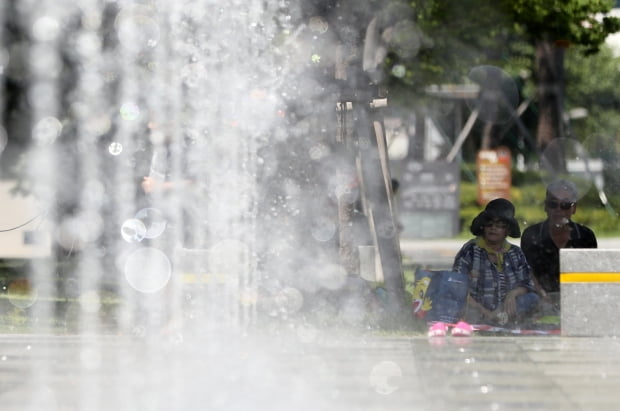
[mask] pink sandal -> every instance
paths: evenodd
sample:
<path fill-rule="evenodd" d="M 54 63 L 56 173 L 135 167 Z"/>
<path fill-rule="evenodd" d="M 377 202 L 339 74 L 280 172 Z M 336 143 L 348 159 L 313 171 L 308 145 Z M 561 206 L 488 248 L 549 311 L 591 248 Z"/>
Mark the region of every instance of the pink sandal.
<path fill-rule="evenodd" d="M 455 337 L 464 337 L 471 336 L 473 332 L 473 327 L 469 324 L 468 323 L 463 321 L 459 321 L 452 329 L 451 331 L 451 335 Z"/>
<path fill-rule="evenodd" d="M 445 337 L 447 333 L 448 327 L 445 322 L 436 322 L 430 326 L 428 333 L 428 337 Z"/>

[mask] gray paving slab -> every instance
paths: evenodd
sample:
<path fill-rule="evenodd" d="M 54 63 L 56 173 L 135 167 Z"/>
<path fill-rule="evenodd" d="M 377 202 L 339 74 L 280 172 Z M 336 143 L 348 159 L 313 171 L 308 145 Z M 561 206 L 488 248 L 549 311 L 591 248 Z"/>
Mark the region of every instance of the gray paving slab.
<path fill-rule="evenodd" d="M 307 410 L 617 410 L 620 392 L 620 341 L 614 338 L 476 336 L 466 339 L 429 340 L 421 336 L 334 335 L 320 332 L 313 341 L 301 341 L 293 333 L 285 336 L 230 338 L 159 338 L 150 340 L 107 336 L 0 336 L 0 403 L 3 411 L 56 410 Z"/>

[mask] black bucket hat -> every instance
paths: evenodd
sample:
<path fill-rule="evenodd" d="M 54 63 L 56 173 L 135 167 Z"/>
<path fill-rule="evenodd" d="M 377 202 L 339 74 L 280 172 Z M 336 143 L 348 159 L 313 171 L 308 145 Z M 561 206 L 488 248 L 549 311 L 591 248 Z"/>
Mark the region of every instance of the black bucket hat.
<path fill-rule="evenodd" d="M 475 236 L 479 236 L 483 234 L 485 225 L 491 221 L 500 219 L 508 224 L 508 235 L 514 238 L 518 238 L 521 234 L 518 222 L 515 218 L 515 207 L 510 201 L 502 198 L 498 198 L 491 201 L 487 204 L 485 208 L 472 222 L 470 229 Z"/>

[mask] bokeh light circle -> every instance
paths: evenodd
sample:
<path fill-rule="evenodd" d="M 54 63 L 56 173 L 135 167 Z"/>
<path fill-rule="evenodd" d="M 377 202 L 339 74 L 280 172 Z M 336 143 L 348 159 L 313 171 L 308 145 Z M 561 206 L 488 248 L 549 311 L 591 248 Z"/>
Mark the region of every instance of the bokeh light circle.
<path fill-rule="evenodd" d="M 352 169 L 349 173 L 339 173 L 332 176 L 328 182 L 328 190 L 331 195 L 340 200 L 348 204 L 354 203 L 359 198 L 359 186 L 356 174 Z"/>
<path fill-rule="evenodd" d="M 56 40 L 60 32 L 60 25 L 58 20 L 48 15 L 43 15 L 45 16 L 40 17 L 33 23 L 32 28 L 32 34 L 35 39 L 41 42 L 52 42 Z"/>
<path fill-rule="evenodd" d="M 122 104 L 119 110 L 121 117 L 125 120 L 132 121 L 138 119 L 141 113 L 140 107 L 136 103 L 132 102 L 127 102 Z"/>
<path fill-rule="evenodd" d="M 314 16 L 309 19 L 309 23 L 308 25 L 311 31 L 316 32 L 320 34 L 327 32 L 329 28 L 329 24 L 327 20 L 321 16 Z"/>
<path fill-rule="evenodd" d="M 144 236 L 146 238 L 151 239 L 159 237 L 165 230 L 167 225 L 167 222 L 163 212 L 158 209 L 154 208 L 143 208 L 135 214 L 134 218 L 142 222 L 146 229 Z"/>
<path fill-rule="evenodd" d="M 395 379 L 402 377 L 402 370 L 398 365 L 392 361 L 382 361 L 373 367 L 369 377 L 370 383 L 374 390 L 378 393 L 384 395 L 389 395 L 396 391 L 399 387 L 398 385 L 394 385 Z"/>
<path fill-rule="evenodd" d="M 330 219 L 326 217 L 321 217 L 316 219 L 311 230 L 311 234 L 314 239 L 321 242 L 325 242 L 331 240 L 334 236 L 336 232 L 337 228 L 335 223 Z"/>
<path fill-rule="evenodd" d="M 414 22 L 409 20 L 402 20 L 395 24 L 392 30 L 390 41 L 391 44 L 401 58 L 411 58 L 416 56 L 420 49 L 422 42 L 422 32 Z"/>
<path fill-rule="evenodd" d="M 122 238 L 126 241 L 130 243 L 136 243 L 141 241 L 145 238 L 147 231 L 145 224 L 139 219 L 133 218 L 134 219 L 129 219 L 124 222 L 121 228 L 121 232 Z"/>
<path fill-rule="evenodd" d="M 398 78 L 402 78 L 405 77 L 406 73 L 406 68 L 404 65 L 400 64 L 397 64 L 393 66 L 391 71 L 392 75 Z"/>
<path fill-rule="evenodd" d="M 308 152 L 311 159 L 317 161 L 321 160 L 328 156 L 330 153 L 330 148 L 325 144 L 321 143 L 317 143 L 310 148 Z"/>
<path fill-rule="evenodd" d="M 165 287 L 171 278 L 171 263 L 167 256 L 159 249 L 151 247 L 144 247 L 134 250 L 127 258 L 124 268 L 124 274 L 127 281 L 132 288 L 143 293 L 153 293 L 159 291 Z"/>
<path fill-rule="evenodd" d="M 478 115 L 481 120 L 495 124 L 503 124 L 507 122 L 515 115 L 515 111 L 519 103 L 519 91 L 515 81 L 512 77 L 501 69 L 495 66 L 485 65 L 481 65 L 471 69 L 468 76 L 473 82 L 479 85 L 480 90 L 477 98 L 473 100 L 466 100 L 467 104 L 473 111 L 476 107 L 479 111 Z"/>
<path fill-rule="evenodd" d="M 155 47 L 158 43 L 161 35 L 161 31 L 159 26 L 147 7 L 138 5 L 131 7 L 125 7 L 118 15 L 115 21 L 115 25 L 120 43 L 126 50 L 137 53 L 141 52 L 145 52 Z"/>
<path fill-rule="evenodd" d="M 574 183 L 578 190 L 578 200 L 584 197 L 594 183 L 594 176 L 588 166 L 591 159 L 587 150 L 576 139 L 568 138 L 554 138 L 543 151 L 540 157 L 539 165 L 541 170 L 541 179 L 546 186 L 554 180 L 563 179 L 568 180 Z"/>
<path fill-rule="evenodd" d="M 278 305 L 279 309 L 288 313 L 294 313 L 300 310 L 304 303 L 304 298 L 302 293 L 298 289 L 291 287 L 284 287 L 276 296 L 276 304 Z"/>
<path fill-rule="evenodd" d="M 111 142 L 108 148 L 109 153 L 112 155 L 116 156 L 122 153 L 123 147 L 121 143 L 117 142 Z"/>
<path fill-rule="evenodd" d="M 31 307 L 36 301 L 38 297 L 38 292 L 27 278 L 19 278 L 12 281 L 7 288 L 7 296 L 10 303 L 17 308 L 24 309 Z"/>
<path fill-rule="evenodd" d="M 56 140 L 60 134 L 62 130 L 62 123 L 56 118 L 52 116 L 48 116 L 43 118 L 36 123 L 33 129 L 33 137 L 35 141 L 39 144 L 44 145 L 52 144 Z"/>

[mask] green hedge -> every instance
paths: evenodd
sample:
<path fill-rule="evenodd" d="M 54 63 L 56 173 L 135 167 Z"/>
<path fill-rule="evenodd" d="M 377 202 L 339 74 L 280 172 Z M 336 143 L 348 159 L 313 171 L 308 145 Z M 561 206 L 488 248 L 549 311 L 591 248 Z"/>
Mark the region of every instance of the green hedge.
<path fill-rule="evenodd" d="M 511 199 L 516 209 L 516 215 L 522 230 L 529 225 L 544 220 L 546 216 L 543 207 L 543 203 L 545 195 L 545 186 L 538 173 L 532 172 L 523 173 L 513 170 Z M 574 217 L 575 221 L 586 225 L 593 229 L 597 236 L 602 237 L 620 236 L 620 195 L 610 195 L 608 199 L 611 206 L 606 208 L 601 202 L 597 190 L 592 187 L 578 203 L 577 211 Z M 463 177 L 460 188 L 460 197 L 461 209 L 460 213 L 461 227 L 461 237 L 472 237 L 469 228 L 472 220 L 484 208 L 477 203 L 477 183 Z"/>

